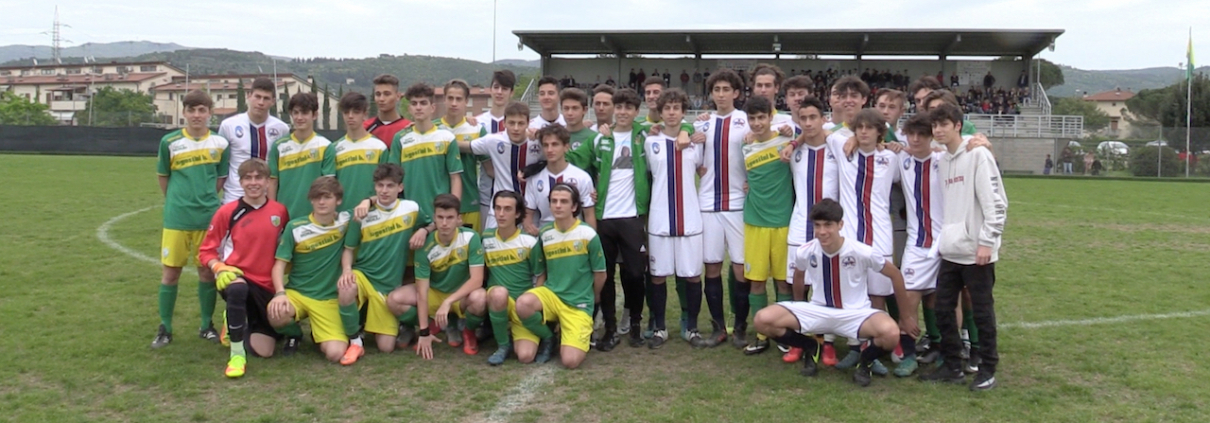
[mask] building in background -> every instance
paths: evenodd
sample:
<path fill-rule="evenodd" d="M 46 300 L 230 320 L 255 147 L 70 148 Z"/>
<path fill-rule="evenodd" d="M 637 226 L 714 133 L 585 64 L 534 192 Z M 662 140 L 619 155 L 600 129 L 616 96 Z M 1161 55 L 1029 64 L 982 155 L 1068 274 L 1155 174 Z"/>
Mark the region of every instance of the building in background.
<path fill-rule="evenodd" d="M 169 127 L 177 127 L 184 126 L 183 109 L 181 98 L 186 92 L 197 89 L 209 92 L 214 99 L 213 114 L 217 122 L 238 112 L 239 92 L 239 84 L 241 80 L 246 94 L 251 90 L 252 80 L 263 77 L 273 79 L 274 74 L 230 74 L 226 75 L 191 75 L 187 84 L 184 75 L 174 77 L 169 81 L 150 88 L 157 111 L 158 121 Z M 280 114 L 284 114 L 289 95 L 311 91 L 309 79 L 293 74 L 283 73 L 277 75 L 277 108 Z M 323 110 L 324 99 L 330 95 L 329 102 L 330 110 L 326 127 L 317 121 L 317 129 L 335 129 L 340 118 L 335 93 L 327 93 L 320 87 L 316 92 L 320 106 L 319 119 L 323 118 Z"/>
<path fill-rule="evenodd" d="M 23 65 L 0 67 L 0 91 L 7 91 L 48 106 L 50 114 L 64 124 L 81 124 L 73 119 L 76 111 L 84 110 L 90 93 L 105 87 L 110 87 L 120 90 L 125 89 L 150 95 L 153 86 L 167 83 L 178 77 L 184 78 L 184 71 L 166 62 L 112 62 L 104 63 Z"/>
<path fill-rule="evenodd" d="M 1135 93 L 1128 89 L 1123 90 L 1119 87 L 1114 90 L 1083 96 L 1084 101 L 1093 102 L 1097 108 L 1106 113 L 1110 118 L 1110 123 L 1103 131 L 1109 136 L 1127 136 L 1130 132 L 1130 124 L 1126 117 L 1131 116 L 1126 105 L 1126 101 L 1134 97 Z"/>

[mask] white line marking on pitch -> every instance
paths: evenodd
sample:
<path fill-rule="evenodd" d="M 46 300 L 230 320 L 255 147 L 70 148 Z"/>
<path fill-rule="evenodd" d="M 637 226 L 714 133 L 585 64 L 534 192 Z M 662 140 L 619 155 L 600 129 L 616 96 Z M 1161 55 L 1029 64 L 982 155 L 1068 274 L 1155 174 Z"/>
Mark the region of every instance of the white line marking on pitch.
<path fill-rule="evenodd" d="M 111 238 L 109 232 L 112 226 L 123 220 L 135 215 L 149 211 L 162 206 L 151 206 L 122 214 L 114 217 L 105 222 L 97 228 L 96 233 L 97 239 L 111 248 L 140 261 L 157 265 L 161 264 L 160 260 L 142 253 L 138 251 L 122 245 Z M 189 272 L 197 272 L 193 267 L 188 267 L 183 270 Z"/>
<path fill-rule="evenodd" d="M 536 395 L 538 390 L 553 382 L 553 377 L 556 365 L 552 363 L 542 365 L 527 376 L 505 396 L 501 398 L 487 418 L 487 422 L 506 422 L 512 414 L 524 406 Z"/>
<path fill-rule="evenodd" d="M 1131 315 L 1074 320 L 1059 320 L 1036 322 L 1011 322 L 997 325 L 1000 329 L 1028 329 L 1063 326 L 1081 326 L 1151 320 L 1198 317 L 1210 315 L 1210 309 L 1194 311 L 1140 315 Z"/>

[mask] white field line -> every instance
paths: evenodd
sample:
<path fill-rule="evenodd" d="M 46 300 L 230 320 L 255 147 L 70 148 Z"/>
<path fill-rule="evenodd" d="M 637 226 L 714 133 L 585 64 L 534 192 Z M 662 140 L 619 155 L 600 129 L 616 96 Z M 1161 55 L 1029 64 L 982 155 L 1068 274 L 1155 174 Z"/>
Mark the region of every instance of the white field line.
<path fill-rule="evenodd" d="M 1203 310 L 1157 314 L 1133 315 L 1128 315 L 1112 317 L 1105 317 L 1075 320 L 1058 320 L 1035 322 L 1012 322 L 999 324 L 997 328 L 1006 329 L 1029 329 L 1066 326 L 1085 326 L 1103 324 L 1122 323 L 1138 321 L 1197 317 L 1210 315 L 1210 309 Z"/>
<path fill-rule="evenodd" d="M 98 227 L 96 231 L 96 236 L 98 240 L 109 247 L 137 260 L 151 264 L 160 265 L 161 263 L 159 259 L 144 254 L 138 251 L 122 245 L 111 238 L 109 234 L 111 227 L 119 222 L 135 215 L 149 211 L 161 206 L 151 206 L 126 213 L 114 217 L 108 220 Z M 183 271 L 190 272 L 197 272 L 193 267 L 187 267 Z"/>
<path fill-rule="evenodd" d="M 489 414 L 486 421 L 494 423 L 501 422 L 507 422 L 513 413 L 522 408 L 545 386 L 553 382 L 553 377 L 557 364 L 553 363 L 547 363 L 540 366 L 528 375 L 506 395 L 499 400 L 495 407 Z"/>

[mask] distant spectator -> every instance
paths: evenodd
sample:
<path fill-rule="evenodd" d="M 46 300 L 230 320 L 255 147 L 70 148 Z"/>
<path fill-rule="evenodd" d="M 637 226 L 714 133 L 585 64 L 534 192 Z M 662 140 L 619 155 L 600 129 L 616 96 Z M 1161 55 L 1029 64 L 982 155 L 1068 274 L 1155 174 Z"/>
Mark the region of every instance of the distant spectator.
<path fill-rule="evenodd" d="M 960 79 L 958 75 L 956 74 L 952 74 L 950 78 L 950 87 L 955 88 L 959 87 L 960 83 Z"/>
<path fill-rule="evenodd" d="M 699 90 L 698 95 L 705 95 L 704 90 L 701 90 L 702 85 L 703 87 L 704 81 L 703 76 L 700 69 L 696 69 L 693 75 L 692 80 L 695 86 L 695 89 Z"/>
<path fill-rule="evenodd" d="M 1101 171 L 1104 169 L 1102 163 L 1099 159 L 1095 159 L 1090 166 L 1091 170 L 1091 175 L 1095 176 L 1099 176 Z"/>
<path fill-rule="evenodd" d="M 683 69 L 680 78 L 681 84 L 681 88 L 686 91 L 689 91 L 688 87 L 688 83 L 689 83 L 691 78 L 687 71 Z"/>
<path fill-rule="evenodd" d="M 1092 151 L 1088 151 L 1084 156 L 1084 174 L 1086 175 L 1090 173 L 1093 163 L 1096 159 L 1095 155 Z"/>
<path fill-rule="evenodd" d="M 1060 158 L 1060 162 L 1063 166 L 1063 174 L 1068 175 L 1072 174 L 1072 166 L 1074 158 L 1074 154 L 1069 146 L 1063 148 Z"/>
<path fill-rule="evenodd" d="M 1029 82 L 1029 78 L 1025 70 L 1022 71 L 1018 78 L 1017 84 L 1018 88 L 1026 88 Z"/>
<path fill-rule="evenodd" d="M 1044 175 L 1050 175 L 1054 165 L 1053 161 L 1050 154 L 1047 154 L 1044 164 Z"/>
<path fill-rule="evenodd" d="M 996 79 L 990 71 L 985 75 L 983 80 L 983 84 L 985 91 L 990 91 L 993 86 L 995 85 Z"/>
<path fill-rule="evenodd" d="M 639 81 L 634 68 L 631 68 L 630 72 L 628 76 L 627 85 L 630 88 L 634 89 Z"/>
<path fill-rule="evenodd" d="M 666 87 L 672 87 L 671 82 L 671 75 L 668 69 L 665 69 L 665 70 L 662 76 Z"/>

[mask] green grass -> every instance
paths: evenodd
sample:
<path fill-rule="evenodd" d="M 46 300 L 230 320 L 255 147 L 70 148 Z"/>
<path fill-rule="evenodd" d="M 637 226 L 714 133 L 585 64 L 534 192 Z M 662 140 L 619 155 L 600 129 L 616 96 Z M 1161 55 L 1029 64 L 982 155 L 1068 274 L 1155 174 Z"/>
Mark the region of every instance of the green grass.
<path fill-rule="evenodd" d="M 150 158 L 0 155 L 0 180 L 4 181 L 6 219 L 0 220 L 0 382 L 0 420 L 17 421 L 483 421 L 500 400 L 537 369 L 510 361 L 498 369 L 485 365 L 486 351 L 469 358 L 447 347 L 437 348 L 437 359 L 426 363 L 410 353 L 371 354 L 351 368 L 329 365 L 307 344 L 305 354 L 295 358 L 252 359 L 244 380 L 226 380 L 221 374 L 227 352 L 192 335 L 198 319 L 194 277 L 185 273 L 176 315 L 177 338 L 171 346 L 155 352 L 147 348 L 157 323 L 156 300 L 159 267 L 114 251 L 96 239 L 97 227 L 114 216 L 161 203 Z M 926 385 L 911 379 L 878 378 L 866 390 L 853 386 L 847 373 L 825 368 L 816 379 L 804 379 L 774 352 L 750 358 L 729 347 L 698 351 L 677 340 L 658 351 L 621 346 L 611 353 L 592 352 L 580 371 L 561 370 L 508 420 L 536 422 L 761 421 L 927 421 L 964 422 L 1208 421 L 1205 405 L 1209 316 L 1093 325 L 1001 330 L 1000 388 L 975 395 L 963 387 Z M 1001 324 L 1204 310 L 1210 305 L 1205 254 L 1210 247 L 1210 192 L 1202 184 L 1061 179 L 1006 179 L 1011 206 L 998 275 L 998 316 Z M 115 224 L 110 235 L 120 243 L 154 258 L 158 249 L 160 216 L 158 207 Z M 676 305 L 670 305 L 671 329 L 676 330 Z"/>

